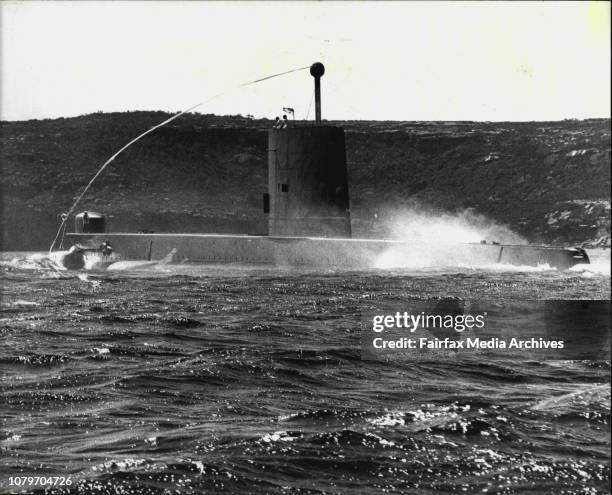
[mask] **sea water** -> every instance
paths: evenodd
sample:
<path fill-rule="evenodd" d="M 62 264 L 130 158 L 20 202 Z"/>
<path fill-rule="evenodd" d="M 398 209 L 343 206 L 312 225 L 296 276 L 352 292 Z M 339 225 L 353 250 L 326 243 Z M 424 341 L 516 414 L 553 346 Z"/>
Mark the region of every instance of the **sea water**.
<path fill-rule="evenodd" d="M 384 304 L 401 305 L 403 301 L 441 297 L 482 298 L 504 304 L 520 300 L 524 305 L 539 299 L 610 299 L 609 253 L 592 265 L 567 271 L 511 266 L 369 270 L 345 272 L 334 270 L 296 270 L 227 265 L 207 266 L 170 265 L 108 271 L 72 272 L 54 270 L 21 254 L 4 255 L 0 266 L 3 278 L 1 316 L 3 380 L 1 492 L 45 492 L 45 487 L 10 487 L 10 476 L 65 476 L 72 484 L 46 488 L 49 493 L 423 493 L 438 491 L 450 493 L 606 493 L 610 480 L 610 361 L 535 361 L 486 359 L 403 361 L 361 359 L 359 316 Z"/>

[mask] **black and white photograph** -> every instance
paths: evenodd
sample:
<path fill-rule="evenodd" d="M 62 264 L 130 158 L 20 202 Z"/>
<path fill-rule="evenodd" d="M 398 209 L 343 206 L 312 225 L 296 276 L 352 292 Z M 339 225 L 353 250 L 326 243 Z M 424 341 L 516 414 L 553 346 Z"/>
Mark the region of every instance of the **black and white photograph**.
<path fill-rule="evenodd" d="M 2 0 L 0 4 L 0 356 L 1 363 L 0 494 L 180 495 L 185 494 L 606 494 L 611 492 L 611 277 L 611 35 L 610 2 L 600 1 L 111 1 Z"/>

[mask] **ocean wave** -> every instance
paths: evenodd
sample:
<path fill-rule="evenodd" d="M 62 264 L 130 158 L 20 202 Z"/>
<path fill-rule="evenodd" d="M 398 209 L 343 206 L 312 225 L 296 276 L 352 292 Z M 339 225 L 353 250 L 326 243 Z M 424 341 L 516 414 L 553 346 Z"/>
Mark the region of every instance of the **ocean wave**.
<path fill-rule="evenodd" d="M 0 363 L 7 365 L 21 365 L 37 367 L 51 367 L 65 364 L 72 360 L 71 356 L 60 354 L 23 354 L 25 355 L 11 356 L 5 356 L 0 359 Z"/>
<path fill-rule="evenodd" d="M 132 323 L 152 323 L 158 325 L 167 326 L 175 328 L 195 328 L 202 325 L 200 321 L 183 316 L 170 317 L 152 313 L 130 315 L 120 314 L 101 315 L 98 319 L 104 322 L 125 324 Z M 94 307 L 94 311 L 100 311 L 100 309 Z"/>
<path fill-rule="evenodd" d="M 580 417 L 588 419 L 599 419 L 607 422 L 610 415 L 610 388 L 608 383 L 597 385 L 581 385 L 568 392 L 541 400 L 531 406 L 531 410 L 536 411 L 545 411 L 554 414 L 555 416 L 574 417 Z"/>
<path fill-rule="evenodd" d="M 335 408 L 329 409 L 320 409 L 308 411 L 302 411 L 286 415 L 282 415 L 278 417 L 278 420 L 282 422 L 306 422 L 312 424 L 312 422 L 328 422 L 331 420 L 340 421 L 359 418 L 368 414 L 364 411 Z"/>

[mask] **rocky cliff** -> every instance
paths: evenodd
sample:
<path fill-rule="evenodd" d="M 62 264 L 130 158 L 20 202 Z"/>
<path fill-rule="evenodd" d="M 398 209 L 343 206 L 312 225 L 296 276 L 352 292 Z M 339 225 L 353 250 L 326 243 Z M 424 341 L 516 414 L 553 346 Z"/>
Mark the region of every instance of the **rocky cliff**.
<path fill-rule="evenodd" d="M 440 122 L 333 122 L 345 128 L 350 182 L 351 208 L 355 235 L 389 235 L 384 217 L 399 209 L 420 208 L 435 212 L 475 212 L 507 226 L 530 241 L 591 246 L 610 244 L 610 120 L 565 121 L 557 122 L 511 123 Z M 260 198 L 267 186 L 266 133 L 272 121 L 195 114 L 184 116 L 145 137 L 116 159 L 96 182 L 78 208 L 110 213 L 113 230 L 141 230 L 185 232 L 209 231 L 262 233 L 267 229 Z M 1 123 L 2 203 L 2 250 L 34 250 L 47 248 L 58 226 L 58 214 L 68 209 L 72 201 L 105 160 L 136 135 L 168 117 L 161 112 L 104 113 L 61 119 Z"/>

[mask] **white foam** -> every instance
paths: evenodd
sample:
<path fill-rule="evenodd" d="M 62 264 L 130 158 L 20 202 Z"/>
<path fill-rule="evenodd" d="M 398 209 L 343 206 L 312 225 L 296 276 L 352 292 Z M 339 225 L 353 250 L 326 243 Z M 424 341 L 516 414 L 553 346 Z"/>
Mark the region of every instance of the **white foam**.
<path fill-rule="evenodd" d="M 546 263 L 534 266 L 528 265 L 515 265 L 504 263 L 499 263 L 497 264 L 493 264 L 478 266 L 477 268 L 489 271 L 510 272 L 537 272 L 556 271 L 558 268 L 552 267 Z"/>
<path fill-rule="evenodd" d="M 576 272 L 581 274 L 585 278 L 592 278 L 598 276 L 604 275 L 609 277 L 611 272 L 611 267 L 610 260 L 605 261 L 597 261 L 593 263 L 589 264 L 583 264 L 575 265 L 569 269 L 572 272 Z"/>
<path fill-rule="evenodd" d="M 62 256 L 68 252 L 66 251 L 60 251 L 49 254 L 39 253 L 32 254 L 23 258 L 13 258 L 8 265 L 13 268 L 16 268 L 24 270 L 42 270 L 65 271 L 67 270 L 60 262 Z"/>
<path fill-rule="evenodd" d="M 379 417 L 368 419 L 366 420 L 370 423 L 377 426 L 404 426 L 406 425 L 404 413 L 392 412 Z"/>
<path fill-rule="evenodd" d="M 486 262 L 480 263 L 476 260 L 472 263 L 467 263 L 454 256 L 454 249 L 450 246 L 427 246 L 406 252 L 394 247 L 382 253 L 375 262 L 374 268 L 384 270 L 396 269 L 435 270 L 481 270 L 497 272 L 537 272 L 556 271 L 557 269 L 546 263 L 535 266 L 527 265 L 516 265 L 505 263 L 494 263 Z"/>
<path fill-rule="evenodd" d="M 147 463 L 146 459 L 131 458 L 127 458 L 122 460 L 113 460 L 105 462 L 99 465 L 92 468 L 94 470 L 119 470 L 123 471 L 137 468 Z"/>
<path fill-rule="evenodd" d="M 279 441 L 286 442 L 291 442 L 299 437 L 289 435 L 286 431 L 278 431 L 273 433 L 265 434 L 260 440 L 266 443 L 271 443 Z"/>
<path fill-rule="evenodd" d="M 158 266 L 158 261 L 118 261 L 108 266 L 107 270 L 112 271 L 127 271 L 132 270 L 153 269 Z"/>
<path fill-rule="evenodd" d="M 12 306 L 19 306 L 23 307 L 34 306 L 40 306 L 40 303 L 34 302 L 32 301 L 18 300 L 11 303 Z"/>

